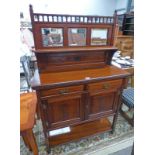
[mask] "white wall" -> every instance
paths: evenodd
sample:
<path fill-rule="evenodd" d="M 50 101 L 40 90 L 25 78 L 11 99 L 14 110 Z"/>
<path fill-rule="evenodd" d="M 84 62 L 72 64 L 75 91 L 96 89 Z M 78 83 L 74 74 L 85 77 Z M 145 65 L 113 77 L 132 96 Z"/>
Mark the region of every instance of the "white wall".
<path fill-rule="evenodd" d="M 127 10 L 128 0 L 116 0 L 116 10 L 121 9 L 125 9 L 123 10 L 122 10 L 116 13 L 121 14 L 122 14 L 126 12 Z"/>
<path fill-rule="evenodd" d="M 127 8 L 128 0 L 116 0 L 116 9 L 120 9 L 125 8 L 126 9 Z"/>
<path fill-rule="evenodd" d="M 70 14 L 89 15 L 95 15 L 112 16 L 114 12 L 114 11 L 116 8 L 116 0 L 23 0 L 20 6 L 20 11 L 24 13 L 24 17 L 28 20 L 29 20 L 29 4 L 32 4 L 33 6 L 34 12 L 44 13 L 63 14 Z M 118 0 L 119 1 L 125 1 L 123 0 Z"/>

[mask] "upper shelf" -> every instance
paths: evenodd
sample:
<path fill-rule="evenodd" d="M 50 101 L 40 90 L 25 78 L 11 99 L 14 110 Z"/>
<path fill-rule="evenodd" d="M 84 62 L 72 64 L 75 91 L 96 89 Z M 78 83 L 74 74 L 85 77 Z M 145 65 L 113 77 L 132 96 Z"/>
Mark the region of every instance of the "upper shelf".
<path fill-rule="evenodd" d="M 105 46 L 107 47 L 102 48 L 104 47 L 71 47 L 73 48 L 68 47 L 62 48 L 64 47 L 59 48 L 45 49 L 39 49 L 37 50 L 33 49 L 33 52 L 38 53 L 49 53 L 53 52 L 51 53 L 56 52 L 56 53 L 59 52 L 69 52 L 76 51 L 80 52 L 85 51 L 96 51 L 94 50 L 99 51 L 107 50 L 105 51 L 110 50 L 115 50 L 116 52 L 117 48 L 113 46 Z"/>
<path fill-rule="evenodd" d="M 34 37 L 35 49 L 38 50 L 43 49 L 47 49 L 51 50 L 58 47 L 62 48 L 63 47 L 67 48 L 78 47 L 100 47 L 113 46 L 115 31 L 115 29 L 117 21 L 116 14 L 113 15 L 115 16 L 97 16 L 75 15 L 53 14 L 34 13 L 33 10 L 32 5 L 30 5 L 30 14 L 32 25 Z"/>

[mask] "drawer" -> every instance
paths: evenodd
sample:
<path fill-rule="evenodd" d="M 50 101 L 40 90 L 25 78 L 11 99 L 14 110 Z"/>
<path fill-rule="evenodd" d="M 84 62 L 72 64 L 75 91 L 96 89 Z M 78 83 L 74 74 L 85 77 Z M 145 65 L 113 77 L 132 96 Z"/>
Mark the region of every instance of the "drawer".
<path fill-rule="evenodd" d="M 72 93 L 76 93 L 84 91 L 83 90 L 83 86 L 81 85 L 79 86 L 73 86 L 67 87 L 55 88 L 46 90 L 42 90 L 41 93 L 42 98 L 44 96 L 59 95 L 64 95 Z"/>
<path fill-rule="evenodd" d="M 113 89 L 117 89 L 121 87 L 122 83 L 122 79 L 118 79 L 120 80 L 113 80 L 109 81 L 101 82 L 90 84 L 89 83 L 88 88 L 89 92 L 104 91 L 108 91 Z"/>

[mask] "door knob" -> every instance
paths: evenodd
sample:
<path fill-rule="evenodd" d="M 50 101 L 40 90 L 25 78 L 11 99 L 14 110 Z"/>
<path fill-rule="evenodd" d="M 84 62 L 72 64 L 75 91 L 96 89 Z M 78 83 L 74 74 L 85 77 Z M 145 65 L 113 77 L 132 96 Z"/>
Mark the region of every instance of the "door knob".
<path fill-rule="evenodd" d="M 105 85 L 104 83 L 102 88 L 104 89 L 108 89 L 110 86 L 110 84 L 109 83 L 105 83 Z"/>

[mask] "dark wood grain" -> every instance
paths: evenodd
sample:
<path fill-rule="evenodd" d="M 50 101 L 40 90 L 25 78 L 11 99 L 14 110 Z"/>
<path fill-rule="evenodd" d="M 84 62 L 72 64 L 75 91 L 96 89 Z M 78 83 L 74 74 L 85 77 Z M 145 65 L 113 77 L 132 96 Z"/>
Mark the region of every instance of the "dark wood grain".
<path fill-rule="evenodd" d="M 39 50 L 35 51 L 38 66 L 40 74 L 41 73 L 56 72 L 65 71 L 76 70 L 94 68 L 102 68 L 107 64 L 109 64 L 110 65 L 113 54 L 115 53 L 117 49 L 113 47 L 109 47 L 105 48 L 97 47 L 98 48 L 90 47 L 68 48 L 62 47 L 64 48 L 53 48 L 56 50 L 50 49 L 52 50 Z M 89 55 L 88 53 L 89 50 Z"/>

